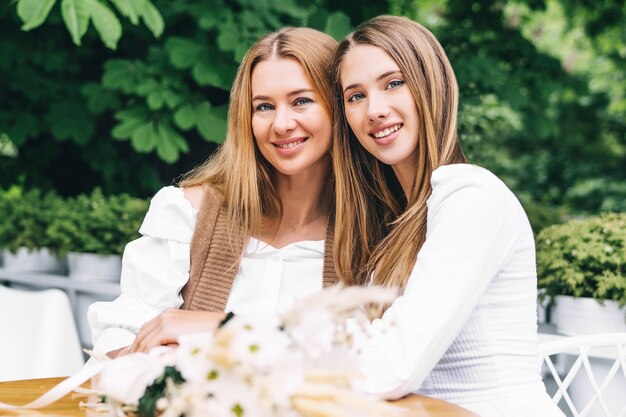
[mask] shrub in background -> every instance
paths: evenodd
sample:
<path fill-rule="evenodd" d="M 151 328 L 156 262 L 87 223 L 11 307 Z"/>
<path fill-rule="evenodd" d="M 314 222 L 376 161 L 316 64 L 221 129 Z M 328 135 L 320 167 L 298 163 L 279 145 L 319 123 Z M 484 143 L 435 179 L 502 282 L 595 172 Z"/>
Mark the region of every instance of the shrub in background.
<path fill-rule="evenodd" d="M 35 189 L 24 192 L 19 188 L 15 187 L 8 190 L 0 192 L 0 248 L 9 250 L 14 253 L 21 247 L 25 247 L 30 251 L 46 247 L 56 254 L 60 249 L 60 242 L 46 232 L 52 221 L 63 208 L 63 200 L 54 192 L 45 192 Z"/>
<path fill-rule="evenodd" d="M 622 306 L 626 305 L 626 213 L 608 213 L 598 216 L 574 220 L 561 225 L 556 225 L 545 228 L 537 236 L 537 254 L 538 286 L 545 289 L 545 296 L 568 295 L 578 297 L 589 297 L 601 300 L 615 300 Z"/>
<path fill-rule="evenodd" d="M 122 254 L 125 244 L 139 236 L 138 231 L 149 204 L 147 200 L 135 198 L 125 194 L 108 196 L 104 196 L 101 190 L 97 188 L 89 195 L 82 195 L 72 198 L 66 199 L 60 211 L 51 223 L 48 229 L 48 233 L 59 245 L 61 253 L 73 252 L 103 254 Z"/>

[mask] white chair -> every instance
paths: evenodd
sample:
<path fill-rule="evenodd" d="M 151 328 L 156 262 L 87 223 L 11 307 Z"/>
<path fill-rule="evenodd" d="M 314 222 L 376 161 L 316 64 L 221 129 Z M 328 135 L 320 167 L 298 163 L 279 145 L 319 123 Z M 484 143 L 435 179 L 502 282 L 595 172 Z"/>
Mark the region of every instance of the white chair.
<path fill-rule="evenodd" d="M 573 417 L 622 417 L 626 416 L 626 333 L 607 333 L 590 335 L 567 337 L 540 343 L 539 352 L 543 362 L 550 372 L 557 386 L 556 391 L 552 398 L 556 405 L 563 401 Z"/>
<path fill-rule="evenodd" d="M 0 381 L 64 376 L 71 375 L 82 368 L 84 361 L 73 315 L 68 297 L 63 291 L 56 289 L 36 291 L 17 290 L 0 285 Z"/>

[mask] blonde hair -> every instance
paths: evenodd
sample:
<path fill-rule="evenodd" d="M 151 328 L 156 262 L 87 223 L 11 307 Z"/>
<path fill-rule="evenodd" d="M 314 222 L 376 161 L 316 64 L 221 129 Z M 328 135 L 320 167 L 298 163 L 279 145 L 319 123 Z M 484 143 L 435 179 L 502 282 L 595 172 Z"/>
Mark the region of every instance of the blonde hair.
<path fill-rule="evenodd" d="M 184 176 L 180 184 L 183 188 L 209 183 L 218 189 L 222 193 L 229 223 L 241 225 L 244 235 L 249 236 L 261 227 L 265 219 L 276 220 L 282 217 L 282 208 L 273 180 L 273 168 L 262 155 L 254 139 L 251 122 L 252 118 L 252 102 L 251 81 L 252 73 L 257 64 L 275 57 L 293 59 L 299 63 L 322 105 L 328 112 L 332 120 L 336 119 L 336 107 L 331 102 L 332 93 L 331 74 L 333 67 L 333 55 L 338 43 L 331 37 L 314 29 L 304 28 L 284 28 L 265 36 L 255 43 L 245 55 L 239 67 L 232 87 L 228 114 L 227 133 L 223 145 L 207 161 Z"/>
<path fill-rule="evenodd" d="M 340 75 L 342 60 L 350 49 L 358 45 L 368 45 L 380 48 L 396 62 L 416 103 L 418 111 L 418 135 L 417 146 L 418 164 L 413 185 L 408 196 L 404 194 L 391 168 L 377 160 L 360 145 L 344 119 L 337 128 L 337 136 L 333 148 L 336 195 L 335 258 L 337 274 L 343 279 L 359 285 L 375 272 L 373 284 L 404 287 L 426 237 L 427 201 L 432 191 L 430 181 L 432 172 L 439 166 L 466 162 L 457 138 L 458 87 L 453 70 L 443 49 L 432 33 L 419 24 L 404 17 L 379 16 L 361 25 L 341 42 L 335 56 L 335 95 L 342 97 Z M 343 111 L 343 99 L 339 99 L 341 109 Z"/>

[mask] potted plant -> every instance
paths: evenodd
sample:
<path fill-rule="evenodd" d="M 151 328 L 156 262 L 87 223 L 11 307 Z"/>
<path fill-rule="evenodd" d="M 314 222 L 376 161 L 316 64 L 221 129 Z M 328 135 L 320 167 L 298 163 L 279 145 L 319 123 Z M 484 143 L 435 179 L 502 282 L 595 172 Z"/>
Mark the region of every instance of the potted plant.
<path fill-rule="evenodd" d="M 64 274 L 66 269 L 64 259 L 59 256 L 59 242 L 47 233 L 47 228 L 61 206 L 61 200 L 59 196 L 52 192 L 45 193 L 36 189 L 24 192 L 17 186 L 0 193 L 0 212 L 2 216 L 0 223 L 0 246 L 3 251 L 4 269 Z"/>
<path fill-rule="evenodd" d="M 53 237 L 59 244 L 60 253 L 67 253 L 68 258 L 69 276 L 78 279 L 86 279 L 119 280 L 121 267 L 121 255 L 126 244 L 130 241 L 139 237 L 138 230 L 149 203 L 145 200 L 131 197 L 127 195 L 113 195 L 106 198 L 100 189 L 96 189 L 89 195 L 80 195 L 76 197 L 67 199 L 55 218 L 48 228 L 48 234 Z"/>
<path fill-rule="evenodd" d="M 96 189 L 89 195 L 81 195 L 66 200 L 48 229 L 48 233 L 59 242 L 60 253 L 67 253 L 69 278 L 83 280 L 119 281 L 121 273 L 121 255 L 127 243 L 139 237 L 138 230 L 148 207 L 148 201 L 124 195 L 105 196 L 100 189 Z M 91 334 L 87 319 L 87 309 L 92 303 L 100 301 L 109 301 L 115 297 L 81 292 L 76 296 L 77 323 L 81 340 L 86 347 L 91 345 Z"/>
<path fill-rule="evenodd" d="M 626 303 L 626 213 L 608 213 L 584 219 L 572 220 L 564 224 L 551 226 L 541 231 L 537 237 L 537 255 L 538 285 L 553 302 L 552 319 L 560 334 L 576 334 L 626 331 L 623 308 Z"/>

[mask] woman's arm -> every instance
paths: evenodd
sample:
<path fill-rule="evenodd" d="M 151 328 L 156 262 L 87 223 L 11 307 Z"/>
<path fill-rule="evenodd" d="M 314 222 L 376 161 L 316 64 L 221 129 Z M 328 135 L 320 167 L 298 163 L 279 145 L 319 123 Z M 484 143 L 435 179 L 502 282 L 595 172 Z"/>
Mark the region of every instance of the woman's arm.
<path fill-rule="evenodd" d="M 187 281 L 189 272 L 189 252 L 196 214 L 189 201 L 184 198 L 182 190 L 174 187 L 167 187 L 158 192 L 151 202 L 150 208 L 139 231 L 143 236 L 127 245 L 124 252 L 121 282 L 122 294 L 115 301 L 94 303 L 89 309 L 88 317 L 94 340 L 94 351 L 105 353 L 131 344 L 135 337 L 135 333 L 147 322 L 166 309 L 179 307 L 182 302 L 180 291 Z"/>
<path fill-rule="evenodd" d="M 429 205 L 426 240 L 418 255 L 404 292 L 387 310 L 381 319 L 375 320 L 367 330 L 371 338 L 357 333 L 357 351 L 362 370 L 367 379 L 363 388 L 367 391 L 382 394 L 388 398 L 397 398 L 415 390 L 444 354 L 469 317 L 488 285 L 506 261 L 517 234 L 516 221 L 522 221 L 513 206 L 518 203 L 505 186 L 493 182 L 496 178 L 486 182 L 461 177 L 434 189 Z"/>

